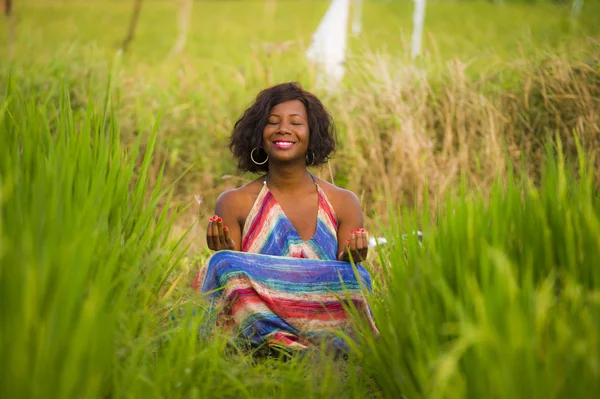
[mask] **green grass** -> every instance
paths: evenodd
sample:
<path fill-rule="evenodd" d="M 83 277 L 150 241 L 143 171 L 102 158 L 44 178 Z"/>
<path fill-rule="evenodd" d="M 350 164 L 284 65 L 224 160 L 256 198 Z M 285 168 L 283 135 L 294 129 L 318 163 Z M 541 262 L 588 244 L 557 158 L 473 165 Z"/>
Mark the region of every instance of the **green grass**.
<path fill-rule="evenodd" d="M 512 177 L 496 184 L 487 204 L 482 196 L 461 194 L 448 200 L 435 223 L 426 218 L 416 225 L 413 212 L 401 212 L 397 222 L 387 230 L 396 243 L 383 256 L 385 290 L 377 301 L 375 316 L 380 323 L 381 341 L 367 337 L 361 352 L 370 372 L 388 397 L 398 397 L 401 393 L 408 397 L 495 397 L 499 398 L 594 397 L 600 393 L 599 373 L 600 351 L 600 275 L 595 267 L 600 240 L 600 203 L 587 160 L 581 155 L 578 175 L 563 161 L 559 151 L 549 146 L 549 160 L 543 169 L 544 176 L 539 188 L 523 177 Z M 398 238 L 402 232 L 413 230 L 417 225 L 424 230 L 423 246 L 412 236 L 401 246 Z"/>
<path fill-rule="evenodd" d="M 103 391 L 110 376 L 106 371 L 116 362 L 118 351 L 126 351 L 130 344 L 124 331 L 135 331 L 141 338 L 145 325 L 139 323 L 149 307 L 156 302 L 159 285 L 175 255 L 166 241 L 172 220 L 166 218 L 166 210 L 157 214 L 154 207 L 162 196 L 159 180 L 154 188 L 148 186 L 148 172 L 152 157 L 155 134 L 150 135 L 150 142 L 139 169 L 135 168 L 139 145 L 126 154 L 121 150 L 118 126 L 105 109 L 99 112 L 90 107 L 84 118 L 74 118 L 66 91 L 52 116 L 26 98 L 9 81 L 7 91 L 3 93 L 0 121 L 2 155 L 0 163 L 1 223 L 1 249 L 0 288 L 3 319 L 0 336 L 2 356 L 2 397 L 42 397 L 51 392 L 58 397 L 93 396 Z M 138 319 L 132 318 L 130 313 L 139 313 Z"/>
<path fill-rule="evenodd" d="M 284 362 L 270 358 L 255 361 L 251 355 L 226 346 L 226 340 L 218 334 L 206 337 L 197 334 L 205 318 L 200 297 L 190 294 L 184 274 L 186 262 L 180 262 L 181 248 L 167 240 L 176 213 L 169 215 L 169 200 L 157 210 L 158 202 L 170 193 L 161 188 L 161 179 L 150 184 L 149 173 L 156 134 L 148 131 L 149 144 L 142 152 L 138 143 L 131 152 L 121 148 L 118 122 L 109 116 L 110 107 L 97 111 L 90 106 L 83 117 L 73 114 L 66 89 L 51 116 L 46 109 L 25 98 L 10 81 L 1 101 L 0 131 L 0 308 L 3 316 L 0 331 L 1 374 L 0 393 L 1 397 L 129 397 L 133 396 L 254 397 L 276 392 L 289 397 L 299 391 L 314 396 L 331 396 L 335 392 L 366 392 L 368 381 L 354 378 L 355 368 L 344 363 L 339 366 L 318 353 Z"/>
<path fill-rule="evenodd" d="M 0 357 L 0 397 L 242 397 L 537 398 L 584 398 L 600 396 L 600 222 L 597 149 L 599 3 L 587 1 L 579 22 L 568 20 L 568 7 L 544 3 L 496 5 L 482 2 L 430 2 L 427 9 L 425 55 L 413 68 L 406 59 L 412 5 L 407 2 L 365 2 L 363 36 L 350 39 L 349 72 L 340 94 L 320 93 L 340 127 L 341 149 L 324 174 L 361 195 L 372 231 L 384 234 L 392 244 L 369 256 L 375 287 L 371 302 L 381 337 L 362 336 L 347 361 L 318 350 L 286 360 L 231 346 L 218 331 L 208 338 L 197 331 L 205 319 L 203 299 L 188 286 L 207 254 L 198 224 L 181 243 L 177 241 L 202 212 L 212 212 L 212 202 L 223 189 L 243 182 L 224 146 L 234 120 L 259 89 L 280 80 L 297 79 L 312 90 L 315 75 L 301 56 L 328 3 L 319 1 L 197 1 L 185 55 L 167 58 L 176 34 L 176 2 L 146 0 L 135 40 L 128 54 L 116 56 L 131 10 L 130 1 L 15 1 L 17 44 L 12 62 L 0 45 Z M 190 193 L 204 196 L 202 206 L 179 210 L 172 197 L 189 204 Z M 424 231 L 423 245 L 404 233 L 418 229 Z M 272 44 L 294 41 L 282 52 Z M 435 190 L 448 183 L 444 194 Z"/>
<path fill-rule="evenodd" d="M 585 3 L 580 20 L 576 24 L 569 21 L 569 7 L 550 4 L 508 4 L 501 6 L 487 2 L 429 2 L 426 15 L 424 51 L 443 60 L 455 58 L 478 59 L 506 57 L 523 52 L 566 45 L 572 46 L 585 37 L 598 35 L 600 3 L 592 1 Z M 204 72 L 231 74 L 237 67 L 249 67 L 249 55 L 254 52 L 262 52 L 266 43 L 295 42 L 287 56 L 297 60 L 297 47 L 306 48 L 328 4 L 324 1 L 245 0 L 241 1 L 199 1 L 194 3 L 187 52 L 188 56 L 199 61 L 198 65 Z M 49 1 L 24 0 L 15 4 L 19 58 L 51 58 L 57 49 L 72 43 L 94 43 L 101 51 L 110 56 L 115 52 L 125 35 L 133 2 L 88 0 L 84 1 L 53 0 Z M 405 53 L 412 29 L 412 3 L 405 1 L 365 1 L 363 13 L 363 33 L 358 37 L 350 37 L 350 53 L 358 56 L 365 49 L 401 56 Z M 166 58 L 177 36 L 177 1 L 144 1 L 137 34 L 131 49 L 132 63 L 158 63 Z M 277 65 L 286 60 L 276 59 Z"/>
<path fill-rule="evenodd" d="M 386 210 L 380 199 L 394 192 L 402 193 L 394 201 L 413 201 L 406 189 L 364 186 L 385 180 L 385 174 L 399 176 L 411 186 L 420 186 L 422 177 L 455 184 L 457 175 L 446 157 L 437 157 L 446 135 L 467 136 L 475 148 L 492 142 L 538 155 L 547 130 L 562 130 L 563 138 L 582 125 L 595 129 L 596 102 L 588 101 L 585 106 L 562 104 L 583 97 L 581 85 L 596 88 L 600 3 L 587 0 L 580 20 L 570 21 L 568 5 L 507 3 L 501 6 L 487 2 L 428 2 L 423 57 L 413 65 L 408 59 L 412 3 L 401 1 L 365 1 L 363 35 L 350 38 L 345 86 L 337 94 L 327 94 L 315 87 L 315 70 L 304 60 L 304 51 L 327 5 L 326 1 L 196 1 L 186 50 L 182 56 L 168 57 L 176 36 L 177 1 L 145 0 L 136 37 L 128 53 L 116 55 L 128 25 L 132 2 L 106 1 L 25 0 L 15 4 L 15 56 L 9 63 L 6 46 L 0 46 L 0 77 L 18 76 L 21 89 L 44 103 L 57 102 L 63 80 L 68 85 L 74 110 L 85 111 L 90 92 L 96 105 L 102 102 L 108 74 L 113 70 L 113 96 L 125 146 L 135 143 L 138 133 L 160 113 L 164 117 L 157 133 L 157 152 L 153 172 L 165 160 L 165 179 L 172 181 L 190 169 L 177 189 L 176 200 L 188 203 L 194 194 L 205 198 L 200 212 L 209 214 L 219 193 L 241 182 L 227 148 L 227 138 L 236 119 L 262 88 L 286 80 L 297 80 L 321 96 L 339 126 L 340 150 L 330 169 L 321 174 L 354 191 L 364 190 L 369 214 Z M 397 149 L 395 159 L 411 158 L 433 167 L 428 171 L 391 160 L 373 169 L 384 171 L 372 177 L 361 172 L 352 183 L 346 159 L 363 166 L 372 161 L 366 148 L 388 136 L 397 134 L 414 114 L 421 148 Z M 486 159 L 471 162 L 480 164 L 474 172 L 462 164 L 459 173 L 481 173 L 481 186 L 490 184 L 484 176 L 499 173 L 493 156 L 486 166 Z M 563 70 L 579 70 L 583 67 L 596 73 L 573 84 L 561 75 Z M 475 121 L 457 122 L 472 115 L 478 115 Z M 561 86 L 557 88 L 540 87 L 547 82 Z M 6 29 L 1 29 L 0 43 L 5 42 Z M 555 126 L 557 121 L 568 120 L 567 126 Z M 481 149 L 474 148 L 472 157 L 478 155 Z M 499 135 L 505 142 L 487 136 Z"/>
<path fill-rule="evenodd" d="M 148 181 L 155 133 L 148 133 L 150 145 L 141 153 L 120 148 L 118 122 L 104 110 L 96 111 L 91 104 L 83 117 L 73 115 L 66 90 L 53 115 L 26 98 L 10 82 L 3 98 L 0 119 L 0 305 L 3 317 L 0 326 L 1 397 L 124 397 L 366 397 L 442 397 L 555 398 L 594 397 L 600 394 L 600 274 L 595 264 L 600 255 L 600 204 L 584 153 L 573 168 L 549 146 L 549 156 L 539 188 L 521 176 L 498 182 L 488 200 L 478 193 L 449 194 L 435 221 L 412 210 L 400 210 L 385 229 L 391 245 L 380 250 L 379 261 L 371 264 L 376 287 L 371 301 L 381 336 L 378 340 L 365 333 L 348 360 L 336 359 L 318 350 L 284 361 L 274 357 L 258 357 L 247 350 L 228 345 L 218 331 L 208 336 L 197 333 L 205 317 L 202 299 L 186 286 L 200 264 L 178 257 L 182 250 L 166 239 L 175 216 L 156 208 L 159 199 L 169 193 Z M 401 234 L 418 228 L 424 231 L 423 245 L 409 235 L 404 241 Z M 135 161 L 143 157 L 139 170 Z"/>

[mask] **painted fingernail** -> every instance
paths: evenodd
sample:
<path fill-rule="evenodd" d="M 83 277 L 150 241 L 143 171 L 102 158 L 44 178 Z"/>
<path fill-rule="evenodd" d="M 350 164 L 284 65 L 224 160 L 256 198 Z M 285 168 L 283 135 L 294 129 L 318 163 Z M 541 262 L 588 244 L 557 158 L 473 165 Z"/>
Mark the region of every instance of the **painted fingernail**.
<path fill-rule="evenodd" d="M 219 217 L 217 220 L 217 222 L 221 223 L 222 222 L 222 218 Z"/>
<path fill-rule="evenodd" d="M 353 236 L 355 234 L 355 230 L 352 230 L 351 233 Z"/>
<path fill-rule="evenodd" d="M 224 231 L 228 231 L 228 227 L 226 226 L 224 226 L 223 229 Z"/>
<path fill-rule="evenodd" d="M 365 231 L 364 227 L 363 229 L 362 227 L 360 230 L 361 233 L 364 233 Z"/>
<path fill-rule="evenodd" d="M 347 238 L 346 243 L 349 244 L 351 240 L 349 238 L 348 240 Z"/>
<path fill-rule="evenodd" d="M 211 216 L 209 219 L 209 221 L 213 221 L 214 220 L 214 216 Z"/>

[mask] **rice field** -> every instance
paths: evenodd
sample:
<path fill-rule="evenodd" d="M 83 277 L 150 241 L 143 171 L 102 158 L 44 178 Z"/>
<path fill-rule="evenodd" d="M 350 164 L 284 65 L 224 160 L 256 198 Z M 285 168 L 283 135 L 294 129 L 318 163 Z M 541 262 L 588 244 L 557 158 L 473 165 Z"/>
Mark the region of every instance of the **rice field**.
<path fill-rule="evenodd" d="M 591 398 L 600 396 L 600 214 L 599 184 L 600 102 L 599 2 L 586 2 L 580 19 L 570 19 L 568 4 L 538 3 L 430 2 L 427 9 L 425 55 L 413 64 L 407 56 L 412 4 L 398 1 L 365 1 L 362 35 L 350 38 L 347 76 L 338 94 L 317 91 L 313 69 L 302 60 L 303 51 L 328 4 L 322 1 L 196 1 L 185 53 L 168 55 L 177 35 L 177 1 L 144 1 L 136 36 L 127 52 L 118 54 L 133 3 L 113 1 L 15 1 L 13 50 L 0 46 L 0 382 L 1 398 L 170 397 L 542 398 Z M 370 303 L 382 337 L 360 333 L 347 358 L 335 356 L 320 348 L 293 356 L 235 346 L 217 331 L 206 336 L 200 328 L 207 316 L 203 299 L 188 286 L 207 254 L 202 223 L 220 191 L 248 179 L 236 171 L 225 146 L 232 123 L 259 90 L 274 82 L 293 79 L 318 92 L 337 121 L 340 148 L 328 167 L 314 172 L 360 194 L 370 232 L 387 238 L 388 245 L 371 252 L 367 264 L 375 281 Z M 422 243 L 411 231 L 423 231 Z M 9 39 L 2 29 L 0 44 Z"/>

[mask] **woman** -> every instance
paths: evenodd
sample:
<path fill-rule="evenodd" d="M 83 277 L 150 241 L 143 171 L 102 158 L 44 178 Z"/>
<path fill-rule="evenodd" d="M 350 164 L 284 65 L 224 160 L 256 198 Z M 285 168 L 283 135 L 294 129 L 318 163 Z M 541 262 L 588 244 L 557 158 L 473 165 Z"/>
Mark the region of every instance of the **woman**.
<path fill-rule="evenodd" d="M 218 322 L 256 345 L 264 344 L 292 348 L 305 348 L 318 341 L 332 337 L 332 329 L 350 330 L 350 317 L 346 311 L 350 300 L 357 311 L 367 319 L 373 330 L 377 334 L 362 288 L 371 289 L 370 275 L 362 266 L 349 263 L 351 259 L 357 262 L 366 258 L 368 247 L 359 200 L 354 193 L 337 187 L 310 174 L 307 167 L 324 164 L 335 148 L 335 128 L 330 116 L 318 99 L 295 83 L 284 83 L 262 91 L 235 125 L 230 144 L 240 170 L 264 174 L 255 180 L 237 189 L 226 191 L 217 198 L 215 215 L 210 218 L 207 231 L 208 247 L 215 251 L 196 277 L 192 287 L 210 295 L 221 310 Z"/>

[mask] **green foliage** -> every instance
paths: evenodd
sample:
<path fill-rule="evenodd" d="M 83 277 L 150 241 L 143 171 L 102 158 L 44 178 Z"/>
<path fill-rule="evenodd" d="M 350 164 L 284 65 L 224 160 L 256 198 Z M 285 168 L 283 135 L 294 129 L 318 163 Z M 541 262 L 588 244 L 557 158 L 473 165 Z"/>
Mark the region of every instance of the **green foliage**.
<path fill-rule="evenodd" d="M 183 221 L 172 202 L 173 189 L 182 197 L 193 192 L 205 198 L 199 212 L 206 211 L 222 189 L 240 182 L 223 177 L 236 173 L 225 144 L 235 118 L 259 90 L 281 80 L 300 80 L 310 90 L 315 75 L 302 56 L 327 2 L 320 1 L 196 2 L 185 56 L 166 59 L 176 34 L 176 3 L 171 1 L 146 1 L 130 53 L 114 56 L 125 30 L 132 4 L 119 1 L 22 1 L 15 10 L 17 41 L 12 63 L 0 48 L 0 367 L 0 397 L 392 397 L 454 397 L 561 398 L 600 396 L 600 274 L 595 264 L 600 257 L 600 203 L 597 190 L 598 159 L 591 159 L 598 146 L 598 2 L 586 2 L 579 22 L 571 21 L 566 6 L 428 2 L 424 58 L 411 65 L 406 58 L 412 5 L 408 2 L 365 2 L 363 36 L 350 39 L 347 82 L 338 94 L 320 93 L 338 123 L 342 147 L 324 175 L 358 192 L 371 216 L 378 210 L 389 246 L 370 256 L 376 289 L 371 299 L 381 338 L 362 336 L 349 360 L 335 359 L 318 348 L 308 354 L 281 358 L 233 346 L 217 331 L 209 337 L 198 333 L 205 320 L 204 303 L 187 285 L 207 255 L 197 232 L 188 259 L 180 237 L 197 215 Z M 381 213 L 406 199 L 425 207 Z M 556 133 L 564 148 L 543 145 Z M 450 186 L 449 195 L 433 191 L 433 183 Z M 418 228 L 425 233 L 422 245 L 409 233 Z M 497 165 L 518 165 L 517 173 Z M 177 181 L 191 165 L 193 170 Z"/>
<path fill-rule="evenodd" d="M 462 194 L 450 196 L 435 222 L 426 218 L 417 224 L 412 210 L 402 210 L 396 223 L 388 227 L 388 235 L 397 241 L 382 256 L 384 266 L 382 296 L 376 301 L 375 312 L 381 334 L 379 341 L 365 334 L 361 356 L 386 397 L 477 398 L 572 398 L 595 397 L 600 394 L 600 274 L 596 265 L 600 255 L 600 203 L 589 168 L 592 164 L 580 153 L 579 164 L 568 166 L 561 154 L 548 147 L 549 155 L 540 187 L 536 187 L 525 176 L 496 182 L 488 203 L 482 196 Z M 403 231 L 423 228 L 423 244 L 410 234 L 403 242 L 398 239 Z"/>
<path fill-rule="evenodd" d="M 150 134 L 145 152 L 124 150 L 119 143 L 119 126 L 106 109 L 99 113 L 90 105 L 84 116 L 73 115 L 66 88 L 53 113 L 27 99 L 9 82 L 3 99 L 0 118 L 0 308 L 1 395 L 9 397 L 93 397 L 182 396 L 199 397 L 253 397 L 271 395 L 283 397 L 451 397 L 596 397 L 600 392 L 599 378 L 600 274 L 594 264 L 600 255 L 600 206 L 588 160 L 583 156 L 571 166 L 551 149 L 539 188 L 524 176 L 497 182 L 488 201 L 476 192 L 450 196 L 434 222 L 427 212 L 402 211 L 388 226 L 386 235 L 391 245 L 382 249 L 373 274 L 377 288 L 371 300 L 381 336 L 377 340 L 365 332 L 348 360 L 335 359 L 318 350 L 284 359 L 232 346 L 218 331 L 208 337 L 199 333 L 205 318 L 201 299 L 184 287 L 187 270 L 194 274 L 199 264 L 179 261 L 177 247 L 166 239 L 174 217 L 156 205 L 167 192 L 160 189 L 160 178 L 150 187 L 149 176 L 155 133 Z M 423 245 L 409 233 L 418 226 L 424 231 Z"/>
<path fill-rule="evenodd" d="M 135 321 L 126 317 L 129 312 L 155 300 L 159 280 L 172 254 L 162 251 L 169 226 L 163 216 L 156 223 L 154 208 L 164 193 L 159 192 L 160 183 L 154 188 L 148 187 L 148 170 L 152 160 L 152 147 L 144 155 L 138 178 L 131 187 L 138 146 L 126 155 L 121 151 L 118 126 L 106 111 L 100 115 L 90 108 L 83 119 L 74 118 L 67 92 L 63 90 L 60 102 L 49 112 L 26 98 L 8 81 L 7 91 L 3 93 L 0 132 L 1 245 L 0 290 L 3 319 L 1 334 L 2 367 L 1 386 L 5 397 L 39 397 L 53 391 L 58 397 L 87 396 L 98 391 L 105 383 L 106 373 L 122 343 L 117 341 L 119 328 Z"/>
<path fill-rule="evenodd" d="M 21 90 L 46 105 L 59 100 L 62 81 L 69 88 L 72 105 L 76 112 L 85 112 L 91 92 L 94 104 L 101 104 L 108 71 L 113 70 L 112 96 L 124 147 L 132 146 L 158 113 L 163 115 L 158 134 L 152 175 L 164 165 L 164 179 L 170 183 L 189 170 L 175 189 L 175 202 L 191 203 L 195 194 L 205 199 L 198 211 L 203 216 L 212 213 L 215 199 L 224 190 L 239 185 L 248 176 L 240 176 L 226 144 L 233 124 L 259 91 L 282 80 L 297 80 L 321 97 L 336 121 L 341 142 L 336 156 L 320 175 L 360 194 L 368 214 L 384 212 L 387 201 L 421 203 L 413 194 L 428 180 L 446 188 L 456 184 L 461 174 L 476 175 L 475 185 L 490 188 L 492 177 L 506 172 L 506 161 L 498 155 L 508 148 L 513 162 L 519 162 L 522 154 L 529 154 L 533 176 L 544 154 L 542 141 L 559 130 L 567 153 L 573 153 L 572 131 L 583 134 L 582 145 L 588 150 L 598 147 L 598 75 L 599 2 L 586 2 L 579 22 L 569 20 L 569 6 L 548 4 L 493 4 L 489 2 L 428 2 L 423 56 L 414 63 L 409 59 L 412 2 L 401 1 L 365 1 L 361 36 L 350 37 L 345 84 L 337 93 L 324 93 L 315 86 L 315 69 L 306 63 L 304 52 L 328 2 L 320 1 L 195 1 L 185 53 L 179 56 L 168 55 L 177 32 L 177 1 L 145 1 L 134 41 L 126 54 L 118 53 L 133 5 L 123 1 L 22 1 L 15 14 L 18 23 L 14 59 L 10 62 L 0 46 L 0 79 L 5 79 L 9 72 L 17 76 Z M 430 199 L 437 199 L 433 184 Z"/>
<path fill-rule="evenodd" d="M 369 390 L 367 378 L 356 379 L 356 367 L 336 361 L 318 352 L 284 362 L 273 356 L 255 359 L 251 351 L 229 346 L 223 335 L 205 336 L 199 333 L 204 322 L 203 302 L 182 285 L 186 263 L 180 260 L 181 250 L 167 239 L 176 214 L 169 214 L 169 191 L 161 189 L 161 173 L 151 186 L 149 176 L 157 130 L 149 134 L 144 152 L 140 150 L 141 137 L 131 150 L 122 149 L 118 123 L 109 113 L 108 100 L 103 112 L 98 112 L 90 105 L 86 112 L 77 116 L 72 111 L 67 88 L 63 88 L 60 103 L 49 108 L 26 98 L 9 80 L 0 107 L 0 310 L 2 317 L 0 328 L 0 396 L 5 397 L 158 397 L 181 396 L 200 397 L 254 397 L 277 393 L 285 397 L 301 392 L 310 397 L 334 396 L 334 392 L 365 392 Z"/>

